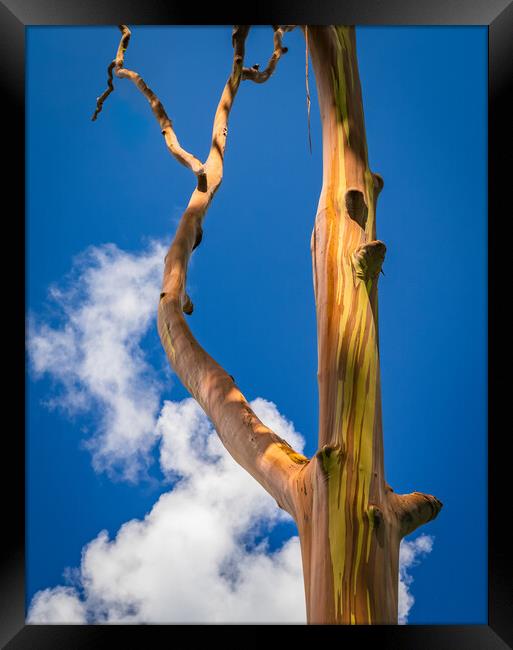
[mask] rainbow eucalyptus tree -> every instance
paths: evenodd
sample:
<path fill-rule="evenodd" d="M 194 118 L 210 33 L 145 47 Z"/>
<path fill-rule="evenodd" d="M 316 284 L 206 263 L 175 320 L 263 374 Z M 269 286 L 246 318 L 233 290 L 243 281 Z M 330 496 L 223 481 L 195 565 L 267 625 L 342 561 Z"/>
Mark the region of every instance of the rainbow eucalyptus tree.
<path fill-rule="evenodd" d="M 233 63 L 214 116 L 210 152 L 204 162 L 182 148 L 163 105 L 139 74 L 125 67 L 125 56 L 131 33 L 127 26 L 120 25 L 121 38 L 116 56 L 108 68 L 108 88 L 97 101 L 94 121 L 113 88 L 113 76 L 130 79 L 149 102 L 170 153 L 196 176 L 196 184 L 165 259 L 162 288 L 158 305 L 158 329 L 165 352 L 174 371 L 211 420 L 221 440 L 232 457 L 254 477 L 295 520 L 300 535 L 308 623 L 378 624 L 397 623 L 399 551 L 401 539 L 438 515 L 442 504 L 433 496 L 417 492 L 405 495 L 396 494 L 385 480 L 380 389 L 377 284 L 386 248 L 376 237 L 376 204 L 384 181 L 369 169 L 354 26 L 303 26 L 316 79 L 322 125 L 323 155 L 323 181 L 311 242 L 317 320 L 319 408 L 318 452 L 309 459 L 293 450 L 290 445 L 259 420 L 232 377 L 200 346 L 183 317 L 194 309 L 186 290 L 187 269 L 192 251 L 201 243 L 205 214 L 222 180 L 229 115 L 242 81 L 266 82 L 287 50 L 282 38 L 296 26 L 274 26 L 273 53 L 265 69 L 244 66 L 245 43 L 250 26 L 237 25 L 232 30 Z"/>

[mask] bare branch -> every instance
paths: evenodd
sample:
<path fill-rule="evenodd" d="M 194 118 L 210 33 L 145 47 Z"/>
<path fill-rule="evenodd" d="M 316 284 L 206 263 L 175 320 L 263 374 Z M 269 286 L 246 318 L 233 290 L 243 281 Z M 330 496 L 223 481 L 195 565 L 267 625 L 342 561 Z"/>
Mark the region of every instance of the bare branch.
<path fill-rule="evenodd" d="M 163 283 L 158 312 L 158 328 L 161 340 L 171 365 L 185 386 L 203 408 L 213 423 L 223 443 L 235 460 L 259 481 L 284 509 L 294 516 L 293 478 L 308 462 L 307 458 L 297 453 L 259 420 L 229 374 L 206 353 L 196 340 L 185 322 L 183 315 L 193 313 L 193 303 L 185 291 L 187 270 L 191 252 L 201 243 L 203 219 L 213 197 L 222 182 L 223 162 L 228 129 L 228 118 L 243 75 L 245 41 L 250 27 L 246 25 L 235 25 L 232 34 L 234 53 L 231 74 L 225 85 L 214 116 L 210 152 L 204 165 L 196 158 L 181 148 L 162 104 L 137 73 L 124 67 L 124 55 L 130 39 L 130 31 L 126 25 L 120 25 L 122 35 L 115 60 L 108 67 L 108 89 L 98 100 L 95 118 L 100 111 L 103 103 L 113 89 L 112 72 L 119 78 L 129 78 L 147 99 L 166 139 L 166 143 L 172 155 L 198 175 L 198 184 L 181 219 L 173 241 L 166 256 Z M 275 47 L 279 47 L 281 57 L 281 35 L 290 28 L 286 26 L 275 34 Z M 269 76 L 276 65 L 276 60 L 269 72 Z"/>
<path fill-rule="evenodd" d="M 242 78 L 243 65 L 245 50 L 245 41 L 249 32 L 249 25 L 234 25 L 232 32 L 232 42 L 234 50 L 232 69 L 230 76 L 224 88 L 214 116 L 212 134 L 211 146 L 206 165 L 213 173 L 212 179 L 209 172 L 209 187 L 212 187 L 212 196 L 218 188 L 222 179 L 224 154 L 228 130 L 228 118 Z"/>
<path fill-rule="evenodd" d="M 306 92 L 307 114 L 307 119 L 308 133 L 310 153 L 312 153 L 311 128 L 310 127 L 310 115 L 311 103 L 309 87 L 309 55 L 308 32 L 308 26 L 306 25 L 304 29 L 305 37 L 305 76 Z"/>
<path fill-rule="evenodd" d="M 92 121 L 96 120 L 99 113 L 101 112 L 104 102 L 114 89 L 112 72 L 114 68 L 122 66 L 124 58 L 124 51 L 126 51 L 130 39 L 131 33 L 126 25 L 119 25 L 122 35 L 115 58 L 109 65 L 107 70 L 108 76 L 107 83 L 108 87 L 101 96 L 97 98 L 97 107 L 92 117 Z"/>
<path fill-rule="evenodd" d="M 203 163 L 193 155 L 182 148 L 174 131 L 172 123 L 158 97 L 147 85 L 139 74 L 124 67 L 124 56 L 129 44 L 131 33 L 127 25 L 119 25 L 122 34 L 115 60 L 108 66 L 108 89 L 97 99 L 97 107 L 92 119 L 96 120 L 105 100 L 113 90 L 112 77 L 112 71 L 119 78 L 125 78 L 130 79 L 147 99 L 158 122 L 169 152 L 183 165 L 191 170 L 198 177 L 198 188 L 204 191 L 206 187 L 205 171 Z"/>
<path fill-rule="evenodd" d="M 108 87 L 101 96 L 97 98 L 97 104 L 96 109 L 91 119 L 94 121 L 96 120 L 99 113 L 101 112 L 104 102 L 114 89 L 113 82 L 113 78 L 112 71 L 115 65 L 115 60 L 109 64 L 107 71 L 108 75 L 107 83 Z"/>
<path fill-rule="evenodd" d="M 307 458 L 297 453 L 259 420 L 229 374 L 199 345 L 186 323 L 182 312 L 192 313 L 192 303 L 185 291 L 188 265 L 192 250 L 201 243 L 203 219 L 213 197 L 222 182 L 223 162 L 228 129 L 228 118 L 242 78 L 245 40 L 250 26 L 238 25 L 233 28 L 232 39 L 234 53 L 231 74 L 225 85 L 214 116 L 211 147 L 205 166 L 207 185 L 205 191 L 195 190 L 181 219 L 171 246 L 166 256 L 162 290 L 158 312 L 158 328 L 161 340 L 171 365 L 184 385 L 203 408 L 213 423 L 224 445 L 235 460 L 263 485 L 282 507 L 294 516 L 293 479 L 308 462 Z"/>
<path fill-rule="evenodd" d="M 393 504 L 394 509 L 398 516 L 400 523 L 400 532 L 402 537 L 410 534 L 422 525 L 436 518 L 443 505 L 436 497 L 419 492 L 413 492 L 412 494 L 400 495 L 394 493 L 390 494 Z"/>
<path fill-rule="evenodd" d="M 255 64 L 250 68 L 243 68 L 243 80 L 250 80 L 256 83 L 265 83 L 273 73 L 281 56 L 287 52 L 288 48 L 282 46 L 282 40 L 284 33 L 291 31 L 296 26 L 292 25 L 285 25 L 283 26 L 273 25 L 274 33 L 273 40 L 274 46 L 274 50 L 266 68 L 262 71 L 259 70 L 259 65 Z"/>

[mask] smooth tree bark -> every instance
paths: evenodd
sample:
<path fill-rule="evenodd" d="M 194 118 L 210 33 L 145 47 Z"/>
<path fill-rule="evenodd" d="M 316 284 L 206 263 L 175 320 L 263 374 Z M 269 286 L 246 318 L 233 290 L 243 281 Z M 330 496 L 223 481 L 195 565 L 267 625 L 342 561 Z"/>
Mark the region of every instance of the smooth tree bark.
<path fill-rule="evenodd" d="M 250 26 L 234 26 L 232 37 L 234 52 L 232 69 L 215 112 L 210 152 L 204 163 L 181 147 L 162 103 L 137 73 L 124 68 L 124 57 L 131 34 L 127 26 L 120 26 L 122 36 L 115 60 L 108 67 L 108 89 L 98 98 L 94 121 L 113 88 L 113 76 L 131 79 L 149 102 L 171 154 L 194 173 L 198 180 L 165 259 L 163 283 L 158 306 L 158 331 L 171 366 L 211 420 L 225 447 L 237 462 L 255 478 L 296 521 L 300 535 L 308 623 L 381 624 L 398 622 L 398 597 L 399 547 L 402 538 L 437 516 L 442 504 L 433 496 L 417 492 L 406 495 L 397 495 L 385 481 L 379 367 L 377 284 L 386 248 L 376 237 L 376 203 L 384 181 L 369 169 L 354 27 L 337 26 L 303 26 L 317 83 L 323 138 L 323 182 L 311 243 L 317 320 L 318 350 L 319 418 L 318 451 L 311 460 L 298 453 L 258 419 L 232 378 L 197 342 L 183 316 L 192 313 L 193 305 L 185 290 L 189 258 L 202 239 L 204 217 L 214 195 L 221 184 L 229 114 L 242 80 L 263 83 L 269 79 L 286 49 L 282 44 L 283 35 L 295 27 L 274 25 L 273 53 L 265 69 L 244 67 L 245 42 Z"/>

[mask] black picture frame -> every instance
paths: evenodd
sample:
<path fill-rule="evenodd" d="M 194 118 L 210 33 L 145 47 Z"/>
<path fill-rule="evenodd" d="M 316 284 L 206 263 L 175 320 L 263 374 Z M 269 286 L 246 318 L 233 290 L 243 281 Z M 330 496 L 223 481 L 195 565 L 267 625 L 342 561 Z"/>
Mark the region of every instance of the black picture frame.
<path fill-rule="evenodd" d="M 283 2 L 244 6 L 237 9 L 237 22 L 255 24 L 274 23 L 388 25 L 487 25 L 489 32 L 488 225 L 489 338 L 488 517 L 488 625 L 404 626 L 300 626 L 302 639 L 314 635 L 336 635 L 341 642 L 352 645 L 372 642 L 378 647 L 401 649 L 501 649 L 513 647 L 513 587 L 508 478 L 511 474 L 509 407 L 506 392 L 509 388 L 506 337 L 508 322 L 506 315 L 509 262 L 510 175 L 513 164 L 513 108 L 509 98 L 513 83 L 513 0 L 345 0 L 335 4 Z M 213 4 L 207 13 L 192 3 L 173 4 L 155 0 L 0 0 L 0 80 L 2 87 L 3 199 L 13 198 L 12 209 L 4 211 L 2 261 L 6 265 L 2 277 L 2 310 L 9 329 L 3 340 L 13 354 L 6 393 L 19 396 L 18 416 L 3 431 L 4 455 L 3 480 L 4 544 L 0 572 L 0 643 L 7 648 L 97 648 L 128 640 L 128 647 L 152 647 L 162 633 L 169 643 L 182 626 L 190 641 L 203 632 L 245 631 L 242 626 L 25 625 L 24 579 L 25 443 L 19 413 L 24 410 L 25 375 L 22 371 L 21 354 L 25 355 L 24 252 L 25 246 L 24 217 L 24 47 L 25 25 L 119 24 L 232 24 L 234 12 Z M 252 630 L 252 640 L 258 643 L 266 638 L 267 626 L 261 625 Z M 296 627 L 286 627 L 285 634 L 295 636 Z M 14 410 L 9 397 L 3 411 Z M 472 277 L 472 260 L 468 260 L 469 282 Z"/>

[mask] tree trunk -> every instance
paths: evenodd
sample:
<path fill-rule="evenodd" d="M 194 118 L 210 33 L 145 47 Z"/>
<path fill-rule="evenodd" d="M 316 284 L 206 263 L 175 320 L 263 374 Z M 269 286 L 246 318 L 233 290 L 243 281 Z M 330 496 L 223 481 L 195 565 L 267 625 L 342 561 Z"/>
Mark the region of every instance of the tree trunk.
<path fill-rule="evenodd" d="M 399 546 L 402 536 L 438 513 L 441 503 L 432 497 L 417 493 L 407 496 L 395 495 L 385 481 L 384 470 L 378 343 L 377 284 L 386 246 L 376 239 L 376 201 L 383 184 L 381 178 L 369 170 L 354 28 L 327 26 L 319 27 L 309 26 L 304 30 L 309 43 L 318 92 L 323 134 L 323 184 L 312 237 L 313 270 L 318 332 L 319 450 L 297 479 L 296 511 L 302 551 L 308 623 L 397 623 Z"/>

